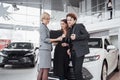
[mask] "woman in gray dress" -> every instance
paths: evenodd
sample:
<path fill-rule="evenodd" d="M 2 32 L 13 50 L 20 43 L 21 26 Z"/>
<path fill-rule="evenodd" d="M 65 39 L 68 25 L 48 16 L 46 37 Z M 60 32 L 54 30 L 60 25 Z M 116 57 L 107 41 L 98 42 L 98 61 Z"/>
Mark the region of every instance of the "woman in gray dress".
<path fill-rule="evenodd" d="M 63 39 L 61 37 L 54 39 L 50 39 L 50 33 L 48 28 L 47 25 L 49 23 L 50 19 L 50 15 L 48 13 L 44 12 L 41 16 L 41 20 L 42 22 L 40 26 L 40 46 L 39 59 L 38 70 L 39 68 L 38 73 L 37 80 L 48 80 L 48 74 L 49 70 L 51 67 L 51 54 L 52 46 L 52 42 L 56 41 L 60 41 Z"/>

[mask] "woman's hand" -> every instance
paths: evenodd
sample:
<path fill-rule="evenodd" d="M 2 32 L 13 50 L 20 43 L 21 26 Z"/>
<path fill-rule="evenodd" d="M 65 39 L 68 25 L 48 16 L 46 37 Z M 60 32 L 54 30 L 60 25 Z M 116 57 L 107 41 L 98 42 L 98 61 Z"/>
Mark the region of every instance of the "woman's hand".
<path fill-rule="evenodd" d="M 69 50 L 68 48 L 67 53 L 70 57 L 71 55 L 70 48 Z"/>
<path fill-rule="evenodd" d="M 61 36 L 57 38 L 57 41 L 62 41 L 63 38 Z"/>
<path fill-rule="evenodd" d="M 51 43 L 55 46 L 59 43 L 57 42 L 56 42 Z"/>
<path fill-rule="evenodd" d="M 68 46 L 70 44 L 64 43 L 60 44 L 64 47 Z"/>

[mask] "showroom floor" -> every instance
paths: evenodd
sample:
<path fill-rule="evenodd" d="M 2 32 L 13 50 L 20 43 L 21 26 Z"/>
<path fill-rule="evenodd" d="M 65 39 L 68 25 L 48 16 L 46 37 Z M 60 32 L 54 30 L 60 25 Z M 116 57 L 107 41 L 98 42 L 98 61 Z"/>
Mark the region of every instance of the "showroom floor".
<path fill-rule="evenodd" d="M 0 68 L 0 80 L 36 80 L 37 74 L 35 74 L 36 72 L 36 67 L 34 68 Z M 108 80 L 120 80 L 120 71 L 118 72 L 114 72 L 110 75 Z M 48 79 L 51 80 L 57 80 L 55 79 Z"/>
<path fill-rule="evenodd" d="M 120 80 L 120 70 L 119 72 L 115 72 L 110 75 L 110 80 Z"/>
<path fill-rule="evenodd" d="M 120 69 L 119 72 L 113 72 L 111 75 L 110 73 L 109 80 L 120 80 Z M 120 68 L 120 60 L 119 62 L 119 70 Z"/>
<path fill-rule="evenodd" d="M 33 68 L 23 67 L 15 67 L 17 66 L 13 67 L 7 66 L 4 68 L 0 68 L 0 80 L 38 80 L 36 79 L 37 77 L 37 67 Z M 114 72 L 110 75 L 108 80 L 120 80 L 120 71 L 118 72 Z M 48 80 L 57 80 L 59 79 L 55 79 L 51 78 Z"/>

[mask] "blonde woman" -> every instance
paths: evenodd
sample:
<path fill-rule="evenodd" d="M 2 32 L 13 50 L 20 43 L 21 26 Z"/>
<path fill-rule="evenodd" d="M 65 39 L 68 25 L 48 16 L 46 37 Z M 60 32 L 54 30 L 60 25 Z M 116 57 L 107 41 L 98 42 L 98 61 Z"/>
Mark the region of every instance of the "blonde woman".
<path fill-rule="evenodd" d="M 48 80 L 48 74 L 49 70 L 51 67 L 51 54 L 52 46 L 52 42 L 57 41 L 61 41 L 61 37 L 54 39 L 50 39 L 50 35 L 49 30 L 47 26 L 50 21 L 50 15 L 46 12 L 45 12 L 41 15 L 41 19 L 40 32 L 40 46 L 39 50 L 40 48 L 39 57 L 39 61 L 38 70 L 39 68 L 38 73 L 37 80 Z"/>

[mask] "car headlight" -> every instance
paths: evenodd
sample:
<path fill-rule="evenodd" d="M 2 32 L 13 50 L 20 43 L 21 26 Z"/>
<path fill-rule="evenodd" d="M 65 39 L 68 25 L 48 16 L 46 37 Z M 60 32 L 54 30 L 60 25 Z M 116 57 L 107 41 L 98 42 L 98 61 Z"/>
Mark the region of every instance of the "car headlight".
<path fill-rule="evenodd" d="M 25 56 L 29 56 L 34 54 L 32 53 L 29 53 L 25 54 Z"/>
<path fill-rule="evenodd" d="M 5 57 L 7 57 L 7 55 L 2 53 L 3 52 L 0 52 L 0 56 Z"/>
<path fill-rule="evenodd" d="M 94 56 L 89 56 L 84 58 L 84 63 L 87 62 L 95 61 L 99 59 L 100 57 L 100 55 L 96 55 Z"/>
<path fill-rule="evenodd" d="M 34 54 L 34 51 L 33 50 L 29 50 L 25 55 L 25 56 L 29 56 Z"/>

